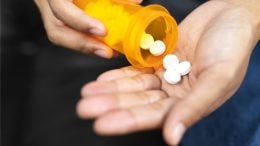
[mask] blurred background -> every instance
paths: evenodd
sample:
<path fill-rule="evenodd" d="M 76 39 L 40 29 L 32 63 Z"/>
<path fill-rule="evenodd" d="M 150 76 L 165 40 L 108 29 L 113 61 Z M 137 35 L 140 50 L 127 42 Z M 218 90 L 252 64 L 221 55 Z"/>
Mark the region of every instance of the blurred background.
<path fill-rule="evenodd" d="M 107 70 L 124 66 L 128 64 L 124 57 L 121 57 L 110 60 L 102 59 L 96 57 L 83 55 L 69 50 L 52 45 L 47 39 L 41 20 L 40 15 L 32 0 L 23 1 L 19 0 L 1 0 L 1 83 L 2 117 L 1 122 L 2 142 L 3 146 L 88 146 L 129 146 L 138 145 L 161 146 L 166 145 L 163 141 L 160 131 L 140 132 L 140 133 L 117 137 L 100 137 L 94 134 L 92 130 L 92 121 L 85 121 L 78 119 L 75 113 L 75 106 L 80 97 L 80 89 L 82 85 L 94 79 L 101 73 Z M 181 145 L 193 145 L 236 146 L 241 145 L 245 146 L 249 145 L 256 146 L 260 144 L 257 138 L 260 134 L 260 118 L 259 111 L 260 97 L 259 93 L 260 89 L 260 49 L 259 44 L 251 60 L 249 70 L 246 79 L 237 94 L 220 109 L 194 126 L 186 135 Z M 144 5 L 150 3 L 159 3 L 165 5 L 172 13 L 179 22 L 191 11 L 201 3 L 200 1 L 185 0 L 165 1 L 152 0 L 150 1 L 145 1 Z"/>

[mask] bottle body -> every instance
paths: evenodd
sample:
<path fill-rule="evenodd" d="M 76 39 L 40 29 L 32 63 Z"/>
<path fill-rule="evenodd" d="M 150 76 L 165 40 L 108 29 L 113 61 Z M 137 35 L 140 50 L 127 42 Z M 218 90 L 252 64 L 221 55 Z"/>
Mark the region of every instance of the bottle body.
<path fill-rule="evenodd" d="M 87 15 L 91 16 L 100 20 L 105 26 L 107 30 L 107 35 L 98 39 L 100 39 L 109 46 L 119 52 L 125 55 L 128 60 L 133 66 L 140 67 L 156 67 L 161 65 L 163 57 L 168 54 L 173 52 L 177 41 L 177 25 L 174 19 L 170 15 L 166 9 L 159 5 L 150 5 L 145 7 L 128 2 L 125 0 L 74 0 L 74 3 L 87 13 Z M 158 40 L 162 40 L 166 45 L 166 51 L 162 55 L 158 56 L 154 56 L 147 51 L 140 48 L 140 43 L 143 33 L 147 33 L 152 34 L 154 38 Z"/>

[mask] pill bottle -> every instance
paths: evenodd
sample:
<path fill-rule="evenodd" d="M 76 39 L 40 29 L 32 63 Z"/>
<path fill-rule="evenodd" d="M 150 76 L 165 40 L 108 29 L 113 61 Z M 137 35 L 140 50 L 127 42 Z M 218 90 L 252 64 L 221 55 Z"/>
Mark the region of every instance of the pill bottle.
<path fill-rule="evenodd" d="M 176 45 L 177 39 L 178 34 L 176 21 L 174 19 L 165 8 L 161 6 L 156 4 L 152 4 L 147 6 L 143 6 L 131 3 L 126 0 L 73 0 L 74 4 L 80 8 L 88 15 L 100 20 L 105 26 L 108 34 L 104 37 L 97 37 L 102 41 L 115 50 L 125 55 L 130 64 L 136 67 L 157 67 L 162 65 L 162 61 L 165 55 L 173 52 Z M 166 51 L 162 55 L 158 56 L 154 56 L 148 51 L 140 48 L 140 43 L 143 33 L 147 33 L 152 35 L 155 40 L 161 40 L 165 43 L 166 47 Z"/>

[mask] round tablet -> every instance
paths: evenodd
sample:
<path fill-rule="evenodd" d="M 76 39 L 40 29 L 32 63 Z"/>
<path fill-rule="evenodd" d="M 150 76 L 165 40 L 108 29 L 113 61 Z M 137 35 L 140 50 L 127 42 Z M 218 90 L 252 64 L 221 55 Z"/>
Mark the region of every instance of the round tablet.
<path fill-rule="evenodd" d="M 170 69 L 168 68 L 174 69 L 175 68 L 176 70 L 179 63 L 179 60 L 177 56 L 173 54 L 169 54 L 165 56 L 163 60 L 163 65 L 165 69 Z"/>
<path fill-rule="evenodd" d="M 150 46 L 154 43 L 154 39 L 152 35 L 151 34 L 143 33 L 142 38 L 141 36 L 140 47 L 145 50 L 149 50 Z"/>
<path fill-rule="evenodd" d="M 184 75 L 188 74 L 189 73 L 191 69 L 191 65 L 189 61 L 184 61 L 180 63 L 179 64 L 177 70 L 179 73 L 179 74 L 183 76 Z"/>
<path fill-rule="evenodd" d="M 164 74 L 164 78 L 167 83 L 172 84 L 176 84 L 181 81 L 181 77 L 179 73 L 175 70 L 169 69 L 167 69 Z"/>
<path fill-rule="evenodd" d="M 153 43 L 152 44 L 150 47 L 150 53 L 155 56 L 159 56 L 163 54 L 165 52 L 166 48 L 166 47 L 163 41 L 158 40 Z"/>

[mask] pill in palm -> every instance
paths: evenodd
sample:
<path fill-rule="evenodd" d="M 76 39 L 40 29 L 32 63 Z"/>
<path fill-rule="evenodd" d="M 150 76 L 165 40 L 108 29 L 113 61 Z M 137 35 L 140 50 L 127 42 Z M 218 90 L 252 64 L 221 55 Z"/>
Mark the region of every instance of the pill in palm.
<path fill-rule="evenodd" d="M 191 65 L 189 61 L 182 61 L 184 62 L 180 62 L 178 65 L 177 70 L 179 73 L 179 74 L 183 76 L 184 75 L 188 74 L 189 73 L 191 69 Z"/>
<path fill-rule="evenodd" d="M 176 55 L 172 54 L 169 54 L 165 56 L 163 60 L 163 65 L 165 69 L 169 69 L 169 68 L 173 69 L 177 69 L 178 63 L 179 65 L 179 60 Z"/>
<path fill-rule="evenodd" d="M 178 71 L 171 69 L 167 69 L 164 73 L 164 79 L 165 79 L 167 83 L 172 84 L 176 84 L 181 81 L 181 76 Z"/>
<path fill-rule="evenodd" d="M 159 40 L 155 41 L 154 41 L 150 47 L 150 53 L 155 56 L 159 56 L 163 54 L 165 52 L 166 48 L 166 47 L 163 41 Z"/>
<path fill-rule="evenodd" d="M 152 35 L 151 34 L 143 33 L 142 38 L 141 36 L 140 47 L 145 50 L 149 50 L 150 46 L 154 43 L 154 39 Z"/>

